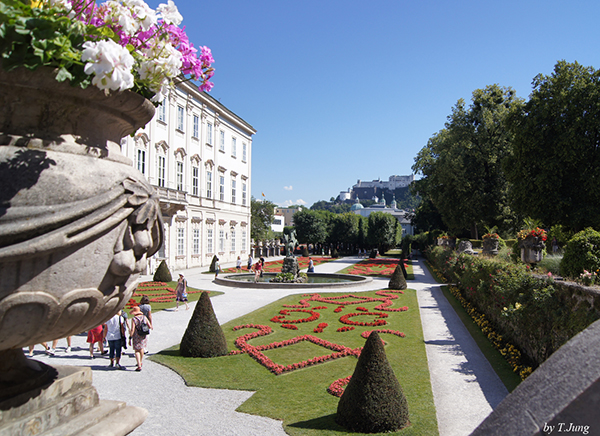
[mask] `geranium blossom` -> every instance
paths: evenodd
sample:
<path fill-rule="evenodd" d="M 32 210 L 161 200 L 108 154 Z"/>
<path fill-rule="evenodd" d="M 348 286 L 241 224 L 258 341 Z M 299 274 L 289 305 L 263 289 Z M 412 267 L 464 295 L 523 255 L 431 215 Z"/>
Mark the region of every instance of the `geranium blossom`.
<path fill-rule="evenodd" d="M 99 88 L 106 91 L 111 90 L 117 90 L 121 91 L 133 87 L 134 79 L 131 69 L 134 63 L 134 59 L 131 55 L 128 50 L 122 47 L 111 40 L 92 42 L 88 41 L 83 44 L 84 49 L 82 53 L 82 61 L 86 62 L 84 70 L 87 74 L 94 75 L 92 83 Z"/>
<path fill-rule="evenodd" d="M 172 24 L 179 25 L 183 20 L 183 18 L 172 0 L 168 0 L 168 4 L 160 4 L 158 8 L 159 13 L 163 19 L 167 24 Z"/>

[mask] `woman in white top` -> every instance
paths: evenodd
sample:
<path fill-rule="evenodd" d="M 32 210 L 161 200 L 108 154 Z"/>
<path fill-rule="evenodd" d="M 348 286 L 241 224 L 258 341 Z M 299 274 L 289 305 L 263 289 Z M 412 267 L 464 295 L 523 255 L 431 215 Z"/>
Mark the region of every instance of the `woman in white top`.
<path fill-rule="evenodd" d="M 116 365 L 120 369 L 124 369 L 124 367 L 120 365 L 121 351 L 125 337 L 125 325 L 121 316 L 122 311 L 120 311 L 106 322 L 107 331 L 106 336 L 109 346 L 110 367 L 114 367 Z"/>

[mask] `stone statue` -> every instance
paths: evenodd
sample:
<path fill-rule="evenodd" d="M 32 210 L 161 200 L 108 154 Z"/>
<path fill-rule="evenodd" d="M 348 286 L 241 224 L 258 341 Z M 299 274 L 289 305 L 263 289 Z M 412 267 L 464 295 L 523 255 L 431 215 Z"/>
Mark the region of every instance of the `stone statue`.
<path fill-rule="evenodd" d="M 294 249 L 295 249 L 298 244 L 298 242 L 296 238 L 296 232 L 297 231 L 293 230 L 289 233 L 291 234 L 286 234 L 284 235 L 285 247 L 285 256 L 288 257 L 293 256 Z"/>

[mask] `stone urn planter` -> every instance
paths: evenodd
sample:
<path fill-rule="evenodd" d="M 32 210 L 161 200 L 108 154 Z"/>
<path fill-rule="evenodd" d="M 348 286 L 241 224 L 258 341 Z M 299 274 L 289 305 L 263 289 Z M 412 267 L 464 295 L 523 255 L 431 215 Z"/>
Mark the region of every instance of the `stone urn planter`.
<path fill-rule="evenodd" d="M 519 242 L 519 246 L 521 249 L 521 259 L 524 263 L 531 264 L 535 264 L 540 262 L 543 258 L 543 249 L 545 248 L 545 244 L 542 238 L 533 236 L 529 236 Z"/>
<path fill-rule="evenodd" d="M 57 82 L 51 69 L 29 70 L 22 68 L 8 72 L 0 70 L 0 275 L 0 402 L 23 394 L 46 384 L 57 372 L 24 357 L 22 347 L 80 333 L 105 322 L 126 304 L 136 287 L 139 274 L 146 266 L 146 258 L 157 252 L 163 241 L 163 228 L 158 199 L 153 188 L 120 151 L 120 139 L 144 126 L 154 115 L 154 106 L 141 96 L 129 91 L 106 95 L 94 86 L 84 89 Z"/>
<path fill-rule="evenodd" d="M 499 239 L 495 238 L 483 238 L 482 243 L 482 253 L 483 255 L 494 256 L 498 254 L 499 248 Z"/>

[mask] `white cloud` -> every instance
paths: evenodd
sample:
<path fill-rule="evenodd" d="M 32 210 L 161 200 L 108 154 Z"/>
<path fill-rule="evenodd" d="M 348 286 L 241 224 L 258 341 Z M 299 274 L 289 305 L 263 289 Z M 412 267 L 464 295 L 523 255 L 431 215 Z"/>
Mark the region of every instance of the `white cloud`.
<path fill-rule="evenodd" d="M 290 191 L 293 190 L 293 186 L 291 185 L 289 186 L 284 186 L 284 190 Z"/>
<path fill-rule="evenodd" d="M 306 201 L 305 201 L 301 199 L 296 199 L 298 200 L 286 200 L 285 202 L 277 204 L 281 207 L 288 207 L 294 205 L 300 205 L 304 206 L 307 204 Z"/>

